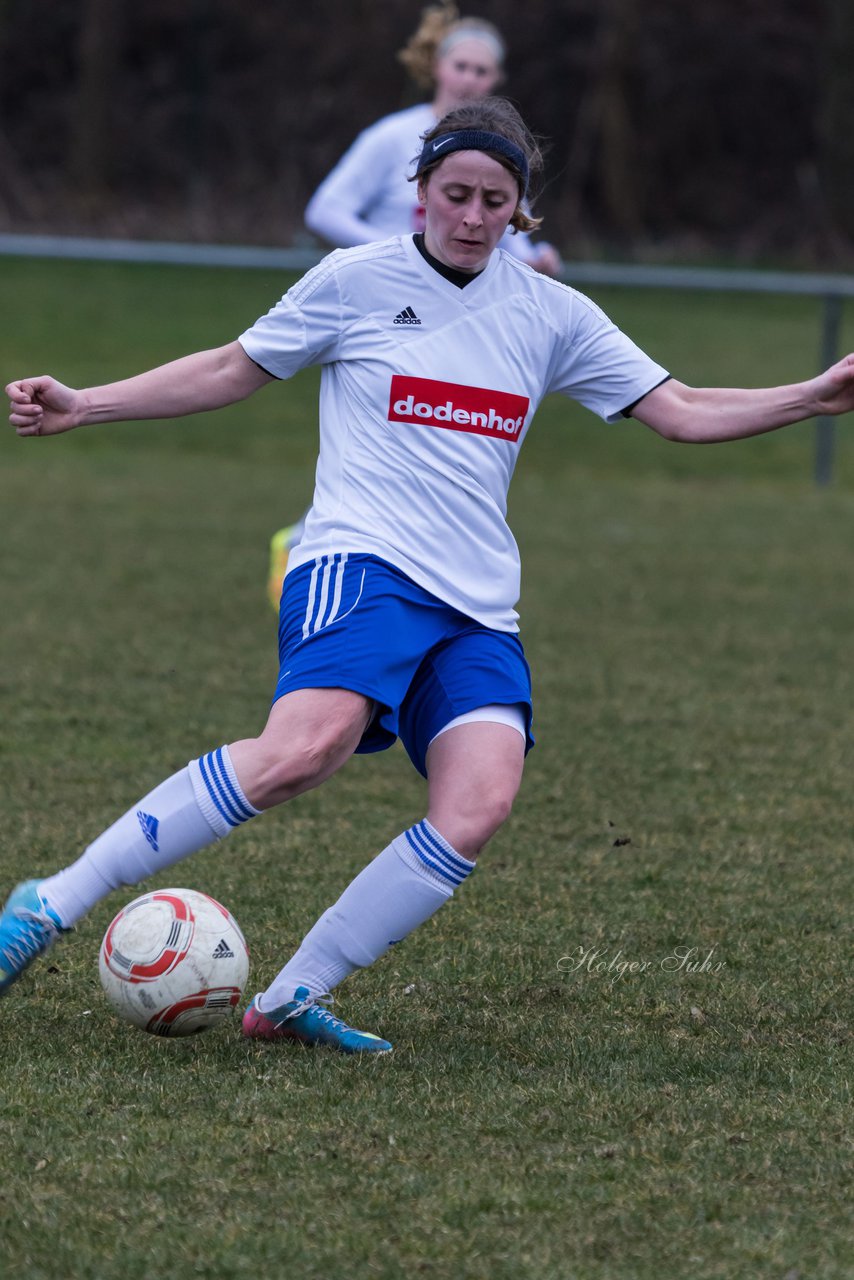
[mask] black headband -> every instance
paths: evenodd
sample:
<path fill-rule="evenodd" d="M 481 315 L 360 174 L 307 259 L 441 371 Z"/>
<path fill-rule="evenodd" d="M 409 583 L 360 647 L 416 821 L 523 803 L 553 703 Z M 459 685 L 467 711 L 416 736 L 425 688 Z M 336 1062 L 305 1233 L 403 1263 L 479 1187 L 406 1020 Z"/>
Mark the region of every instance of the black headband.
<path fill-rule="evenodd" d="M 461 130 L 440 135 L 425 142 L 417 164 L 416 175 L 420 175 L 428 166 L 438 161 L 451 152 L 462 150 L 477 150 L 495 153 L 508 159 L 517 169 L 522 180 L 522 196 L 526 195 L 529 178 L 529 167 L 527 158 L 522 150 L 501 135 L 479 130 Z"/>

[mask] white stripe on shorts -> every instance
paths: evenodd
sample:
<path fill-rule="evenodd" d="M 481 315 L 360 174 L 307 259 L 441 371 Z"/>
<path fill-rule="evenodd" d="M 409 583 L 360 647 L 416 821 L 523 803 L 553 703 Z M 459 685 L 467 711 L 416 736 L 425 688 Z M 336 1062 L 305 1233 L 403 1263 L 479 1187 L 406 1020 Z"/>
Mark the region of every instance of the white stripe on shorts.
<path fill-rule="evenodd" d="M 313 632 L 317 632 L 321 628 L 323 616 L 325 612 L 328 599 L 330 578 L 332 569 L 332 562 L 328 560 L 324 566 L 321 587 L 320 599 L 315 620 L 312 629 Z"/>
<path fill-rule="evenodd" d="M 485 722 L 504 724 L 518 731 L 527 744 L 526 719 L 526 707 L 522 704 L 489 704 L 462 714 L 456 717 L 443 726 L 433 737 L 428 745 L 450 729 L 466 723 Z"/>
<path fill-rule="evenodd" d="M 308 600 L 302 633 L 303 639 L 307 638 L 311 630 L 311 620 L 314 609 L 316 594 L 318 572 L 321 562 L 320 558 L 316 558 L 310 579 L 308 594 Z"/>
<path fill-rule="evenodd" d="M 336 572 L 332 606 L 329 614 L 324 625 L 329 625 L 334 621 L 340 608 L 341 602 L 345 569 L 348 557 L 348 553 L 344 552 L 336 566 Z"/>
<path fill-rule="evenodd" d="M 344 592 L 345 576 L 349 553 L 335 553 L 330 557 L 317 557 L 313 566 L 308 589 L 307 604 L 302 631 L 303 640 L 328 626 L 338 619 Z M 363 568 L 358 595 L 354 603 L 341 617 L 346 617 L 359 602 L 364 584 L 365 572 Z"/>

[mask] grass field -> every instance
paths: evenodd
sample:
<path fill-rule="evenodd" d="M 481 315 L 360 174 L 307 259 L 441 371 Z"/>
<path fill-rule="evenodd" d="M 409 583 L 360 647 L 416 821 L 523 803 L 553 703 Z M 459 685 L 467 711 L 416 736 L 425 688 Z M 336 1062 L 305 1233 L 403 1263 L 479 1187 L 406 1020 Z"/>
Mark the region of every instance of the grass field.
<path fill-rule="evenodd" d="M 241 1041 L 237 1026 L 184 1042 L 157 1041 L 114 1021 L 98 987 L 99 937 L 126 896 L 114 895 L 3 1001 L 0 1096 L 0 1275 L 16 1280 L 263 1276 L 584 1280 L 829 1279 L 854 1275 L 851 1223 L 851 844 L 854 425 L 840 424 L 836 485 L 821 493 L 811 486 L 811 426 L 736 445 L 694 449 L 665 444 L 636 424 L 607 427 L 575 407 L 550 401 L 540 413 L 511 492 L 511 518 L 524 554 L 523 635 L 535 675 L 537 741 L 514 816 L 456 899 L 391 955 L 341 989 L 340 1012 L 395 1042 L 391 1058 L 365 1062 Z M 308 498 L 315 446 L 314 373 L 219 415 L 184 423 L 103 427 L 46 442 L 0 434 L 3 560 L 0 773 L 3 802 L 2 893 L 25 873 L 56 869 L 162 777 L 204 750 L 261 726 L 275 675 L 275 622 L 264 597 L 267 540 Z M 0 262 L 2 380 L 47 369 L 73 384 L 108 380 L 195 348 L 231 340 L 287 283 L 256 273 Z M 352 761 L 329 785 L 258 821 L 158 881 L 199 887 L 229 904 L 248 934 L 257 990 L 355 871 L 423 811 L 423 785 L 398 750 Z M 818 307 L 806 301 L 601 292 L 596 298 L 652 354 L 689 382 L 777 383 L 815 371 Z"/>

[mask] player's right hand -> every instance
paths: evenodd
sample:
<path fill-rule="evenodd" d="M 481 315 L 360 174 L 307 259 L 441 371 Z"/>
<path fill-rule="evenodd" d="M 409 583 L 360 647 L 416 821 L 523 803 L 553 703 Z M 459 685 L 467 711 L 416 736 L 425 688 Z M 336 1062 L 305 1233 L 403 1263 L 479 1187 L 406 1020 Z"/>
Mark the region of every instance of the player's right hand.
<path fill-rule="evenodd" d="M 19 436 L 44 436 L 56 434 L 72 429 L 80 423 L 78 392 L 45 375 L 21 380 L 8 384 L 5 390 L 10 402 L 9 420 Z"/>

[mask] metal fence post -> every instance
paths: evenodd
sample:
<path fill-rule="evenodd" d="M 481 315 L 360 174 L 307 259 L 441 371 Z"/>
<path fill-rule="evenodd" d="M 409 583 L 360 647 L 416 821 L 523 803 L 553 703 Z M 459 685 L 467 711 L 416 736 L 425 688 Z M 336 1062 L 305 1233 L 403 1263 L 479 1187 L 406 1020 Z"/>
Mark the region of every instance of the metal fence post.
<path fill-rule="evenodd" d="M 832 482 L 833 474 L 835 431 L 834 418 L 823 415 L 816 419 L 814 476 L 816 484 L 821 487 L 826 487 Z M 838 294 L 826 294 L 824 297 L 821 344 L 821 370 L 826 369 L 838 359 L 838 351 L 842 312 L 842 297 Z"/>

